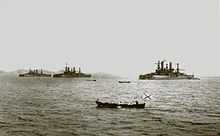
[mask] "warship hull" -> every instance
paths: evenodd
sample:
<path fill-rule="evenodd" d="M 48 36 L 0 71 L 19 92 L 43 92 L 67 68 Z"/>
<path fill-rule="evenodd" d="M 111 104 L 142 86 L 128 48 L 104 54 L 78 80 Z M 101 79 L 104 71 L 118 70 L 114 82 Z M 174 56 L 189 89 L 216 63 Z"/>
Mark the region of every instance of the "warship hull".
<path fill-rule="evenodd" d="M 139 78 L 141 80 L 198 80 L 200 79 L 193 76 L 195 75 L 190 75 L 179 71 L 181 70 L 179 66 L 179 63 L 177 63 L 177 66 L 175 70 L 172 66 L 172 62 L 170 62 L 165 65 L 163 64 L 165 64 L 165 60 L 161 61 L 158 61 L 157 65 L 157 69 L 153 72 L 146 74 L 140 75 Z"/>
<path fill-rule="evenodd" d="M 20 74 L 17 76 L 22 77 L 50 77 L 52 76 L 48 74 L 38 75 L 24 74 Z"/>
<path fill-rule="evenodd" d="M 183 76 L 171 77 L 173 76 L 152 76 L 140 75 L 139 78 L 141 80 L 199 80 L 199 78 L 196 78 L 191 75 Z"/>
<path fill-rule="evenodd" d="M 17 76 L 22 77 L 51 77 L 51 74 L 48 74 L 44 73 L 42 69 L 40 70 L 36 69 L 32 70 L 31 69 L 26 73 L 20 74 Z"/>
<path fill-rule="evenodd" d="M 55 78 L 88 78 L 92 76 L 89 74 L 85 74 L 75 75 L 61 74 L 56 74 L 52 76 Z"/>
<path fill-rule="evenodd" d="M 88 74 L 81 72 L 81 68 L 79 68 L 78 73 L 75 68 L 76 67 L 70 68 L 70 67 L 66 65 L 66 66 L 63 73 L 54 74 L 53 77 L 56 78 L 87 78 L 91 77 L 91 74 Z"/>

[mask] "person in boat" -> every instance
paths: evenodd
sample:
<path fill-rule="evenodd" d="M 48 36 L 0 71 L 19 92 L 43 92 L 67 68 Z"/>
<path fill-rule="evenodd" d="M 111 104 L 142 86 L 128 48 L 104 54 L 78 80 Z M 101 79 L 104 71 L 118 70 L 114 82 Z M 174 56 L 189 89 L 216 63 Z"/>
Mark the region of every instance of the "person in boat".
<path fill-rule="evenodd" d="M 138 101 L 136 99 L 135 103 L 136 101 L 136 105 L 138 105 Z"/>

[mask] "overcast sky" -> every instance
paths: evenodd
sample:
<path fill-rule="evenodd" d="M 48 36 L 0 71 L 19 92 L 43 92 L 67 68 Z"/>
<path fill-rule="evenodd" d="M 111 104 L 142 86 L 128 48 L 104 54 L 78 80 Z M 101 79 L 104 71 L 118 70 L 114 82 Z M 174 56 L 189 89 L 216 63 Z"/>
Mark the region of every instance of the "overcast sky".
<path fill-rule="evenodd" d="M 90 72 L 105 72 L 123 76 L 137 76 L 139 74 L 153 71 L 156 67 L 154 63 L 159 59 L 163 59 L 170 60 L 174 62 L 180 62 L 180 66 L 188 73 L 203 76 L 220 76 L 220 8 L 217 0 L 107 0 L 9 0 L 0 0 L 0 70 L 12 70 L 37 67 L 52 70 L 58 70 L 62 69 L 67 61 L 70 65 L 81 66 L 83 71 Z"/>

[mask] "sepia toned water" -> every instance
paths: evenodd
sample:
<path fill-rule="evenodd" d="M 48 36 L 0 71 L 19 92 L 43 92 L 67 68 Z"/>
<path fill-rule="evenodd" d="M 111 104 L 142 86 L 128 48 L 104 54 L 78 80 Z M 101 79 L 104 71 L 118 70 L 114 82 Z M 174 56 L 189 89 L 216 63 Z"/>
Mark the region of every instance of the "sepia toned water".
<path fill-rule="evenodd" d="M 162 136 L 206 136 L 211 135 L 215 136 L 220 135 L 220 78 L 204 78 L 200 80 L 196 80 L 192 81 L 188 80 L 168 81 L 133 81 L 129 84 L 119 84 L 117 79 L 99 79 L 95 82 L 84 79 L 63 79 L 41 78 L 20 78 L 13 76 L 5 76 L 0 76 L 0 136 L 73 136 L 77 135 L 88 136 L 139 136 L 143 135 Z M 146 104 L 146 109 L 108 109 L 96 108 L 95 100 L 98 98 L 102 101 L 111 102 L 131 102 L 137 99 L 141 102 L 144 93 L 151 94 L 151 100 L 145 100 Z"/>

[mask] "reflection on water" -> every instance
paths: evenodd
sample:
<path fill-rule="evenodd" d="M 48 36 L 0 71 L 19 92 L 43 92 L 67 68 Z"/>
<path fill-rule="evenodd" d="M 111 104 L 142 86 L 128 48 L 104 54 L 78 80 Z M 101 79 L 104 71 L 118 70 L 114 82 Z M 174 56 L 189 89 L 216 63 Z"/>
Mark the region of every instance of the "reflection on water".
<path fill-rule="evenodd" d="M 3 136 L 52 136 L 95 135 L 111 135 L 115 136 L 122 135 L 165 135 L 197 136 L 204 135 L 220 135 L 220 78 L 209 78 L 198 81 L 134 81 L 129 84 L 120 84 L 114 79 L 99 79 L 95 82 L 89 82 L 84 79 L 63 79 L 41 78 L 18 78 L 10 76 L 0 76 L 0 135 Z M 147 100 L 146 109 L 104 109 L 96 108 L 95 100 L 99 98 L 104 101 L 112 102 L 133 102 L 135 97 L 141 98 L 144 93 L 151 94 L 151 100 Z"/>

